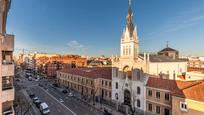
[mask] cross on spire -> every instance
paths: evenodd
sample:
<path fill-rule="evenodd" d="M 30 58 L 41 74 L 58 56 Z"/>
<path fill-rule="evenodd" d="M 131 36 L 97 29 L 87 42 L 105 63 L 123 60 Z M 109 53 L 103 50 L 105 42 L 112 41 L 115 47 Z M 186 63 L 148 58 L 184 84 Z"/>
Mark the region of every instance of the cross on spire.
<path fill-rule="evenodd" d="M 129 6 L 131 6 L 131 0 L 127 0 L 129 1 Z"/>
<path fill-rule="evenodd" d="M 166 46 L 168 49 L 169 42 L 168 40 Z"/>

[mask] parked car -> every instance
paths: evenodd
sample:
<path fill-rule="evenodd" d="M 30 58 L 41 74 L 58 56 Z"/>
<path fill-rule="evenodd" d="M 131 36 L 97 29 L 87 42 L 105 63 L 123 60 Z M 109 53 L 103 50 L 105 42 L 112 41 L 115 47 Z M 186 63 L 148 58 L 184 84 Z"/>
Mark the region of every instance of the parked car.
<path fill-rule="evenodd" d="M 67 94 L 69 92 L 66 90 L 62 90 L 62 93 Z"/>
<path fill-rule="evenodd" d="M 38 100 L 40 99 L 38 97 L 34 97 L 33 99 L 33 103 L 34 103 Z"/>
<path fill-rule="evenodd" d="M 44 102 L 40 104 L 40 112 L 44 115 L 50 114 L 49 106 Z"/>
<path fill-rule="evenodd" d="M 29 98 L 34 98 L 35 96 L 35 94 L 31 92 L 30 92 L 29 96 L 31 97 Z"/>
<path fill-rule="evenodd" d="M 32 81 L 32 77 L 28 77 L 28 80 L 31 81 Z"/>
<path fill-rule="evenodd" d="M 39 81 L 40 79 L 41 78 L 36 78 L 35 81 Z"/>
<path fill-rule="evenodd" d="M 72 92 L 69 92 L 68 96 L 70 97 L 74 96 Z"/>
<path fill-rule="evenodd" d="M 43 102 L 39 99 L 35 101 L 36 106 L 39 108 L 40 108 L 40 104 Z"/>
<path fill-rule="evenodd" d="M 62 103 L 65 102 L 61 99 L 58 100 Z"/>
<path fill-rule="evenodd" d="M 21 80 L 19 79 L 14 80 L 19 82 Z"/>
<path fill-rule="evenodd" d="M 39 83 L 38 86 L 43 87 L 43 84 L 41 83 Z"/>

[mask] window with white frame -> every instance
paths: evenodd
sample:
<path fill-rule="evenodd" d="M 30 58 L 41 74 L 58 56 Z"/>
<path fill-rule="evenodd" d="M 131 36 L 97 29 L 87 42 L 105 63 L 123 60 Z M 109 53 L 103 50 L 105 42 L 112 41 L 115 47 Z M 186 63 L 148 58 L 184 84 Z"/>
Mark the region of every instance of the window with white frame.
<path fill-rule="evenodd" d="M 185 102 L 180 102 L 180 110 L 186 112 L 187 112 L 187 103 Z"/>

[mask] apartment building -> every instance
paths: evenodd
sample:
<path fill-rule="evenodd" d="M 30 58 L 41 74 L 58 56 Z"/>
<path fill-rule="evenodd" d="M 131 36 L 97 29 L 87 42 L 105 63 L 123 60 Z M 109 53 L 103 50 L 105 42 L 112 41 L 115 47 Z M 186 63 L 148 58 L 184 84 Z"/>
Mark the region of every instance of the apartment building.
<path fill-rule="evenodd" d="M 146 89 L 146 110 L 148 113 L 160 115 L 171 115 L 171 92 L 173 87 L 167 86 L 171 84 L 173 80 L 170 80 L 158 78 L 149 77 L 147 82 Z"/>
<path fill-rule="evenodd" d="M 0 114 L 6 114 L 13 115 L 14 113 L 13 105 L 14 95 L 13 79 L 14 75 L 14 65 L 13 60 L 14 42 L 14 35 L 12 35 L 6 34 L 6 24 L 7 14 L 10 7 L 11 1 L 12 0 L 0 0 Z"/>
<path fill-rule="evenodd" d="M 106 100 L 111 100 L 111 85 L 112 87 L 111 78 L 111 71 L 112 71 L 110 67 L 105 67 L 101 68 L 76 68 L 64 69 L 60 71 L 57 72 L 57 77 L 59 84 L 63 86 L 68 87 L 78 92 L 83 96 L 96 96 L 97 99 L 102 98 Z"/>
<path fill-rule="evenodd" d="M 38 72 L 42 72 L 43 73 L 48 77 L 56 77 L 56 75 L 57 71 L 62 69 L 63 68 L 70 68 L 83 67 L 87 66 L 87 62 L 86 58 L 80 57 L 82 56 L 72 55 L 50 55 L 46 56 L 48 55 L 43 56 L 43 55 L 36 54 L 35 58 L 34 58 L 36 62 L 36 67 L 38 71 Z"/>
<path fill-rule="evenodd" d="M 204 111 L 201 109 L 204 105 L 203 101 L 204 99 L 203 95 L 204 95 L 203 89 L 204 85 L 204 81 L 182 81 L 165 79 L 152 77 L 149 77 L 147 82 L 146 89 L 146 110 L 148 113 L 160 115 L 194 115 L 193 113 L 197 113 L 195 115 L 199 115 L 203 114 Z M 187 108 L 187 104 L 188 102 L 188 106 Z"/>

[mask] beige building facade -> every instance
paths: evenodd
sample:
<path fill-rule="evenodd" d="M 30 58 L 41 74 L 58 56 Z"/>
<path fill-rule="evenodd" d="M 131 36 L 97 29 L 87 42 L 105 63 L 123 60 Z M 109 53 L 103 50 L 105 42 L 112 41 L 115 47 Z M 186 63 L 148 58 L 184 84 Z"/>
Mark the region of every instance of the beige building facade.
<path fill-rule="evenodd" d="M 63 86 L 67 87 L 76 91 L 80 93 L 82 96 L 91 97 L 95 96 L 97 98 L 102 98 L 106 100 L 111 100 L 111 84 L 112 86 L 111 79 L 111 68 L 109 67 L 104 67 L 102 68 L 71 68 L 66 70 L 62 70 L 57 72 L 57 79 L 60 85 Z"/>

